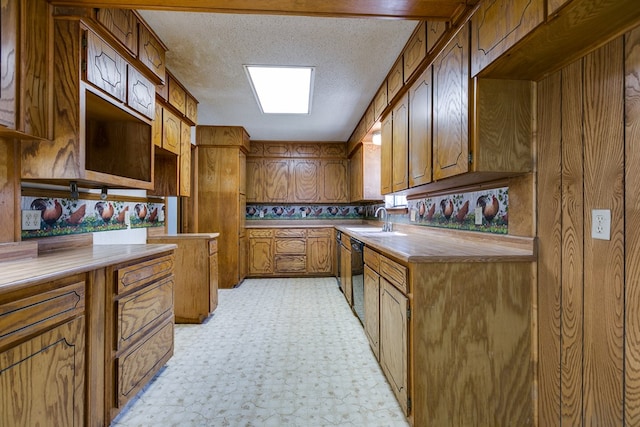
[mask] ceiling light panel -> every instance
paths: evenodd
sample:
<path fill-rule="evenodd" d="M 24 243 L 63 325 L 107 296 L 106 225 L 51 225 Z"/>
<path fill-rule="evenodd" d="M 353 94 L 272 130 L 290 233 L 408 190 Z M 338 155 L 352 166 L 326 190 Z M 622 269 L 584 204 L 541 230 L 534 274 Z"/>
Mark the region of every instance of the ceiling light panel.
<path fill-rule="evenodd" d="M 244 65 L 248 77 L 253 91 L 262 112 L 266 114 L 309 114 L 311 107 L 315 67 L 283 66 L 270 66 Z"/>

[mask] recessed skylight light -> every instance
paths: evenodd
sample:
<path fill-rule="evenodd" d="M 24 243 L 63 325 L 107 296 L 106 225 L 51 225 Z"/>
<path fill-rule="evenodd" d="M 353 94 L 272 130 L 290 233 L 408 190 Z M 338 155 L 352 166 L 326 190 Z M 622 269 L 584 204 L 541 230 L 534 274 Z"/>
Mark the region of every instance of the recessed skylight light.
<path fill-rule="evenodd" d="M 309 114 L 311 104 L 314 67 L 274 66 L 266 66 L 244 65 L 245 69 L 249 78 L 252 88 L 262 112 L 266 114 Z"/>

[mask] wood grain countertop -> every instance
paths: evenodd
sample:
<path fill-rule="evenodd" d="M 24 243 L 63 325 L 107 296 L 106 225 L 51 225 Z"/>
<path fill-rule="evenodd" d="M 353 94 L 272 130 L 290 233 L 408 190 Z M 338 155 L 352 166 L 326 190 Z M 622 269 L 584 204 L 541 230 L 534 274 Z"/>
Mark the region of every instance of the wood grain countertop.
<path fill-rule="evenodd" d="M 196 240 L 200 239 L 207 240 L 213 239 L 219 237 L 220 233 L 180 233 L 176 234 L 163 234 L 151 236 L 147 236 L 147 241 L 158 240 L 189 240 L 193 239 Z"/>
<path fill-rule="evenodd" d="M 40 282 L 56 280 L 60 278 L 109 266 L 174 250 L 177 246 L 173 244 L 129 244 L 125 245 L 95 245 L 41 253 L 36 257 L 0 262 L 0 295 L 27 287 Z"/>
<path fill-rule="evenodd" d="M 363 242 L 367 246 L 393 258 L 406 263 L 459 262 L 524 262 L 536 260 L 536 247 L 534 238 L 498 235 L 491 235 L 475 232 L 467 232 L 443 230 L 412 226 L 398 227 L 392 232 L 378 232 L 380 226 L 366 225 L 356 226 L 336 226 L 336 229 Z"/>

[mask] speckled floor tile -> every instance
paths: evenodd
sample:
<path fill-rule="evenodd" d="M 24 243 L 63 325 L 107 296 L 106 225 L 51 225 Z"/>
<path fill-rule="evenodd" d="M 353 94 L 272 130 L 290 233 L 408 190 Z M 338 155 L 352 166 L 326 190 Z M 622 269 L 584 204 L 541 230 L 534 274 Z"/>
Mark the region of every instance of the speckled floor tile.
<path fill-rule="evenodd" d="M 203 325 L 175 325 L 175 354 L 165 367 L 112 423 L 112 427 L 189 426 L 198 427 L 207 426 L 252 427 L 285 426 L 404 427 L 408 424 L 369 346 L 361 325 L 353 314 L 332 278 L 316 279 L 248 279 L 239 288 L 219 291 L 219 307 Z"/>

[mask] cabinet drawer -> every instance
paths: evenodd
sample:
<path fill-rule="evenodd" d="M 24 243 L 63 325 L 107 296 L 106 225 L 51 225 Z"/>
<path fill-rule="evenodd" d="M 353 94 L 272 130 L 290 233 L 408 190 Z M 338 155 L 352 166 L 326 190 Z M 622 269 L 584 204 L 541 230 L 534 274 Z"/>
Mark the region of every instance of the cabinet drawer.
<path fill-rule="evenodd" d="M 151 379 L 173 354 L 174 342 L 174 334 L 173 319 L 169 318 L 157 331 L 149 335 L 136 346 L 116 360 L 117 402 L 118 407 L 122 407 Z"/>
<path fill-rule="evenodd" d="M 275 242 L 275 254 L 298 254 L 302 255 L 306 254 L 306 240 L 292 239 L 277 239 Z"/>
<path fill-rule="evenodd" d="M 216 239 L 212 240 L 209 240 L 208 245 L 209 251 L 209 255 L 212 255 L 218 252 L 218 243 Z"/>
<path fill-rule="evenodd" d="M 322 237 L 331 238 L 333 235 L 333 229 L 331 228 L 322 228 L 320 229 L 308 229 L 307 232 L 307 237 Z"/>
<path fill-rule="evenodd" d="M 249 238 L 272 238 L 274 234 L 274 233 L 272 229 L 249 229 Z"/>
<path fill-rule="evenodd" d="M 87 43 L 87 58 L 86 79 L 91 83 L 110 95 L 122 102 L 125 102 L 127 70 L 127 64 L 123 57 L 118 54 L 115 49 L 91 31 L 86 31 Z"/>
<path fill-rule="evenodd" d="M 304 273 L 306 270 L 306 256 L 290 256 L 287 255 L 283 256 L 275 256 L 275 271 L 278 273 Z"/>
<path fill-rule="evenodd" d="M 306 237 L 306 229 L 276 229 L 275 232 L 275 237 L 281 237 L 302 238 Z"/>
<path fill-rule="evenodd" d="M 402 265 L 383 256 L 380 256 L 380 275 L 384 277 L 391 283 L 399 289 L 406 294 L 407 292 L 407 268 Z"/>
<path fill-rule="evenodd" d="M 116 293 L 121 294 L 145 285 L 172 273 L 174 262 L 174 255 L 166 255 L 140 263 L 117 269 L 117 282 Z"/>
<path fill-rule="evenodd" d="M 379 272 L 380 268 L 380 254 L 372 250 L 365 246 L 364 251 L 364 263 L 370 268 L 376 272 Z"/>
<path fill-rule="evenodd" d="M 155 111 L 155 86 L 151 81 L 146 78 L 137 70 L 134 67 L 128 66 L 128 80 L 127 103 L 130 107 L 151 119 L 154 119 Z"/>
<path fill-rule="evenodd" d="M 0 305 L 0 342 L 3 346 L 19 339 L 38 332 L 67 319 L 83 314 L 85 306 L 85 281 L 76 281 L 66 286 L 26 298 Z"/>
<path fill-rule="evenodd" d="M 174 277 L 171 276 L 142 289 L 122 299 L 117 302 L 117 343 L 116 350 L 120 350 L 125 347 L 136 341 L 146 332 L 154 327 L 164 317 L 171 312 L 173 305 L 174 281 Z"/>

